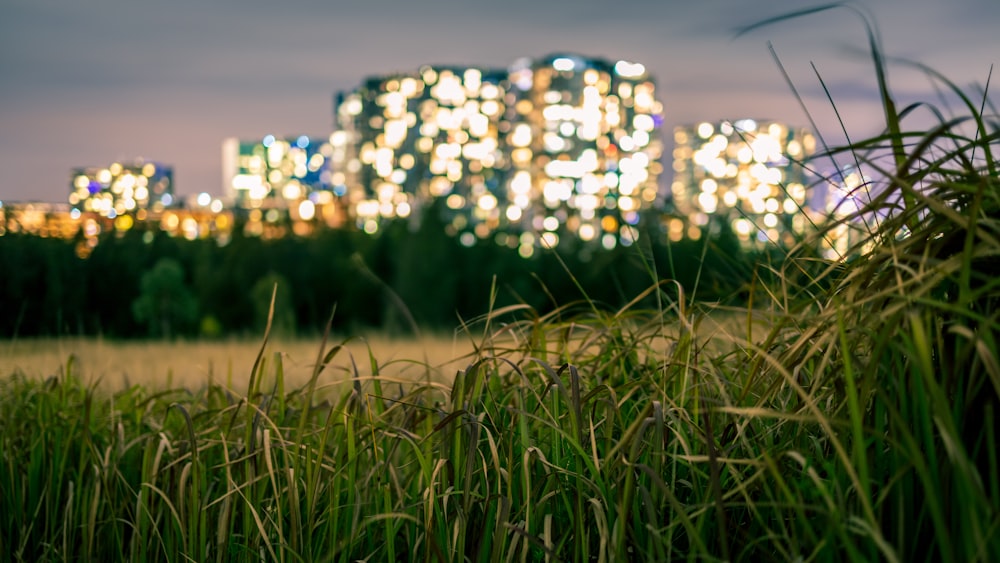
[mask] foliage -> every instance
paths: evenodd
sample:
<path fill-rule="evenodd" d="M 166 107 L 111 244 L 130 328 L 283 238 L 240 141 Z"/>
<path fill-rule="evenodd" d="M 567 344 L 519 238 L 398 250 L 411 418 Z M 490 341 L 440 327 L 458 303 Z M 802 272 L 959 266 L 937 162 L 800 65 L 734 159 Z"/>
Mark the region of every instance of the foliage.
<path fill-rule="evenodd" d="M 140 295 L 132 304 L 132 312 L 137 322 L 147 324 L 150 335 L 162 337 L 168 339 L 177 334 L 187 331 L 198 317 L 197 301 L 185 281 L 183 268 L 178 261 L 168 258 L 163 258 L 156 262 L 152 269 L 142 274 L 140 282 Z"/>
<path fill-rule="evenodd" d="M 380 327 L 389 332 L 410 332 L 414 323 L 422 329 L 450 330 L 459 318 L 471 318 L 485 313 L 492 278 L 501 280 L 497 305 L 528 304 L 545 313 L 558 305 L 549 295 L 582 298 L 583 292 L 611 306 L 622 306 L 654 279 L 633 248 L 611 250 L 564 247 L 558 253 L 540 251 L 530 259 L 523 259 L 516 250 L 485 240 L 470 248 L 463 247 L 429 214 L 417 227 L 402 220 L 386 223 L 374 237 L 350 228 L 272 241 L 235 235 L 224 247 L 211 240 L 186 241 L 159 232 L 151 237 L 139 230 L 103 236 L 88 260 L 75 256 L 71 242 L 27 236 L 0 236 L 0 270 L 10 274 L 0 277 L 0 294 L 11 304 L 0 318 L 0 337 L 103 335 L 118 338 L 162 334 L 160 328 L 150 333 L 147 321 L 136 319 L 130 306 L 142 293 L 141 276 L 162 259 L 174 260 L 182 267 L 202 318 L 212 318 L 212 333 L 240 336 L 259 333 L 271 286 L 265 289 L 266 299 L 250 290 L 267 275 L 278 276 L 282 300 L 278 309 L 280 330 L 289 334 L 316 335 L 322 330 L 325 311 L 338 304 L 335 328 L 342 332 L 361 327 Z M 754 256 L 730 249 L 718 254 L 715 239 L 666 243 L 655 216 L 644 220 L 642 251 L 661 265 L 656 275 L 675 278 L 691 292 L 700 274 L 699 297 L 706 300 L 727 299 L 750 284 Z M 580 288 L 565 272 L 578 272 Z"/>
<path fill-rule="evenodd" d="M 295 335 L 295 314 L 292 304 L 290 285 L 286 279 L 281 275 L 271 271 L 259 279 L 249 291 L 253 302 L 255 315 L 255 328 L 263 332 L 268 323 L 269 314 L 273 295 L 273 316 L 271 324 L 271 330 L 276 336 L 291 337 Z"/>

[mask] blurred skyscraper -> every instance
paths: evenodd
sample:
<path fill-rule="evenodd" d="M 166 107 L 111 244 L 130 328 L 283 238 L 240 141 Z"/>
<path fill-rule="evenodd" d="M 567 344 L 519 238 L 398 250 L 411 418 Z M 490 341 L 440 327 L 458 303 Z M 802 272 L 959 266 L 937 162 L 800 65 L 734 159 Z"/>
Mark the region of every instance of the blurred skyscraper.
<path fill-rule="evenodd" d="M 88 167 L 76 168 L 71 171 L 69 202 L 73 211 L 77 214 L 85 212 L 112 219 L 118 216 L 140 214 L 144 220 L 146 211 L 160 212 L 175 204 L 173 173 L 172 167 L 140 159 L 126 164 L 115 162 L 106 167 Z"/>
<path fill-rule="evenodd" d="M 728 225 L 746 247 L 759 247 L 768 243 L 791 245 L 794 240 L 794 233 L 804 233 L 809 223 L 809 217 L 806 212 L 809 180 L 804 161 L 815 149 L 815 137 L 805 129 L 794 129 L 783 123 L 742 119 L 737 121 L 707 122 L 674 128 L 674 175 L 671 190 L 676 210 L 689 221 L 686 229 L 675 220 L 669 227 L 672 238 L 679 238 L 683 234 L 690 238 L 700 238 L 702 230 L 712 228 L 713 223 Z"/>
<path fill-rule="evenodd" d="M 436 203 L 444 209 L 448 229 L 467 245 L 492 236 L 529 256 L 536 245 L 557 246 L 562 233 L 587 241 L 598 240 L 607 248 L 634 240 L 640 211 L 657 202 L 662 144 L 659 136 L 663 107 L 655 98 L 655 86 L 642 64 L 558 54 L 536 59 L 521 59 L 505 70 L 470 67 L 423 67 L 412 73 L 369 78 L 355 91 L 338 94 L 335 109 L 338 131 L 333 134 L 334 188 L 343 190 L 360 227 L 375 233 L 382 218 L 409 216 Z"/>
<path fill-rule="evenodd" d="M 250 234 L 259 234 L 269 226 L 291 224 L 297 235 L 311 232 L 310 223 L 315 220 L 322 220 L 330 226 L 338 226 L 342 221 L 336 194 L 331 189 L 331 177 L 330 160 L 334 151 L 327 139 L 314 139 L 304 135 L 283 138 L 267 135 L 260 140 L 250 141 L 228 138 L 223 143 L 223 190 L 231 205 L 245 214 L 248 222 L 247 229 Z M 279 226 L 273 236 L 283 236 L 283 227 Z"/>

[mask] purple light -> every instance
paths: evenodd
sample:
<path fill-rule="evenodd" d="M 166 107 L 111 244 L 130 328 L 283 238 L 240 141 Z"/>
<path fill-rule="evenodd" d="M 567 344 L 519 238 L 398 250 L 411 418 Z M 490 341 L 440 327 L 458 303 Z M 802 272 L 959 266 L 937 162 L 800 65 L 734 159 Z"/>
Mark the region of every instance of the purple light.
<path fill-rule="evenodd" d="M 102 188 L 101 184 L 95 180 L 91 180 L 88 185 L 87 188 L 90 194 L 92 195 L 96 194 L 100 192 Z"/>

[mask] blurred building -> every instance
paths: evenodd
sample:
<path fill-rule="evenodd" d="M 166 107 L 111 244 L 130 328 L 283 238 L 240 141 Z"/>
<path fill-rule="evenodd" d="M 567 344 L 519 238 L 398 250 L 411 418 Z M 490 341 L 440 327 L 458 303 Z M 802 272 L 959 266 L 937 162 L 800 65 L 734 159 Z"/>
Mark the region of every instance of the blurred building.
<path fill-rule="evenodd" d="M 428 207 L 438 198 L 443 198 L 451 212 L 446 219 L 460 229 L 472 228 L 471 222 L 482 222 L 494 229 L 498 223 L 497 203 L 506 162 L 500 146 L 501 131 L 510 127 L 501 124 L 505 116 L 504 85 L 505 72 L 467 67 L 438 67 L 426 66 L 413 73 L 367 78 L 356 91 L 338 94 L 335 111 L 338 131 L 330 138 L 337 152 L 343 156 L 334 178 L 335 188 L 345 192 L 359 227 L 370 233 L 377 231 L 380 219 L 398 217 L 405 218 Z M 471 213 L 475 207 L 485 211 Z"/>
<path fill-rule="evenodd" d="M 505 139 L 511 159 L 511 172 L 507 181 L 509 202 L 504 215 L 530 225 L 532 231 L 541 233 L 544 245 L 556 246 L 559 232 L 585 241 L 599 240 L 606 249 L 634 241 L 641 211 L 654 205 L 660 197 L 658 183 L 660 175 L 662 104 L 656 100 L 655 83 L 640 63 L 585 58 L 574 55 L 553 55 L 539 59 L 520 61 L 510 68 L 510 99 L 515 102 L 511 115 L 514 126 Z M 530 240 L 531 232 L 521 236 Z"/>
<path fill-rule="evenodd" d="M 674 174 L 671 190 L 674 203 L 679 213 L 688 219 L 686 225 L 679 219 L 673 219 L 669 227 L 671 238 L 699 238 L 704 230 L 725 222 L 746 247 L 758 247 L 768 243 L 791 245 L 795 239 L 794 233 L 804 233 L 811 219 L 806 212 L 807 186 L 810 182 L 803 160 L 815 151 L 815 138 L 810 132 L 777 122 L 742 119 L 737 121 L 707 122 L 675 128 L 674 137 L 675 143 L 673 164 Z"/>
<path fill-rule="evenodd" d="M 633 241 L 640 211 L 653 205 L 660 196 L 657 186 L 660 173 L 662 106 L 655 98 L 655 84 L 641 64 L 590 58 L 570 54 L 520 60 L 504 70 L 469 67 L 423 67 L 416 72 L 369 78 L 353 92 L 337 94 L 335 111 L 338 130 L 331 138 L 336 163 L 332 183 L 346 194 L 354 217 L 368 233 L 378 229 L 379 219 L 410 216 L 438 203 L 450 230 L 468 245 L 493 236 L 529 255 L 537 244 L 556 246 L 564 233 L 585 241 L 598 240 L 608 247 Z"/>
<path fill-rule="evenodd" d="M 92 213 L 107 219 L 114 219 L 119 216 L 128 215 L 144 219 L 146 212 L 158 213 L 176 204 L 172 167 L 139 159 L 131 163 L 115 162 L 105 168 L 89 167 L 73 169 L 71 173 L 69 203 L 76 217 L 83 213 Z"/>
<path fill-rule="evenodd" d="M 0 202 L 0 236 L 7 234 L 28 234 L 41 237 L 70 238 L 76 235 L 80 228 L 80 221 L 72 217 L 69 205 L 37 202 Z"/>
<path fill-rule="evenodd" d="M 835 260 L 870 250 L 874 240 L 873 235 L 878 229 L 879 222 L 886 219 L 884 208 L 877 213 L 872 210 L 870 204 L 872 197 L 870 190 L 874 190 L 872 179 L 862 174 L 855 165 L 838 167 L 823 174 L 823 181 L 818 183 L 822 187 L 815 221 L 824 226 L 823 235 L 819 244 L 824 257 Z"/>
<path fill-rule="evenodd" d="M 257 141 L 242 141 L 236 138 L 228 138 L 223 143 L 223 192 L 231 207 L 245 219 L 247 233 L 256 235 L 283 236 L 290 233 L 307 234 L 313 230 L 317 221 L 333 228 L 343 223 L 343 210 L 338 195 L 332 191 L 330 161 L 334 149 L 327 139 L 315 139 L 304 135 L 285 138 L 268 135 Z"/>

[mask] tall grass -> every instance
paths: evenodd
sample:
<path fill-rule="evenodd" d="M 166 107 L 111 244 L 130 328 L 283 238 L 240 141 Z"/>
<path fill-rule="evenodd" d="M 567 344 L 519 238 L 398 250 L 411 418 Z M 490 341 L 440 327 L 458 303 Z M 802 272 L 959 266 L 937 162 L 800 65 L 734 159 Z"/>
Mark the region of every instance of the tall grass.
<path fill-rule="evenodd" d="M 995 113 L 939 75 L 931 74 L 964 103 L 964 117 L 941 117 L 939 127 L 910 132 L 905 119 L 926 105 L 895 109 L 875 31 L 868 27 L 887 120 L 885 133 L 826 154 L 848 153 L 871 179 L 865 205 L 840 221 L 870 229 L 848 256 L 832 261 L 818 259 L 816 245 L 839 224 L 824 225 L 773 268 L 777 282 L 754 286 L 754 307 L 728 314 L 733 322 L 709 327 L 719 314 L 653 277 L 649 291 L 662 299 L 659 310 L 611 309 L 585 299 L 541 316 L 525 306 L 506 307 L 462 325 L 474 349 L 450 384 L 390 377 L 374 354 L 356 357 L 325 337 L 308 383 L 288 387 L 280 355 L 266 357 L 267 334 L 245 390 L 216 383 L 152 394 L 140 386 L 109 394 L 84 386 L 71 357 L 52 379 L 41 381 L 14 373 L 0 384 L 0 551 L 14 560 L 99 559 L 103 560 L 454 561 L 629 560 L 1000 561 L 1000 472 L 997 448 L 1000 365 L 997 359 L 1000 174 L 995 160 L 1000 139 Z M 334 385 L 346 377 L 352 382 L 346 393 Z"/>

